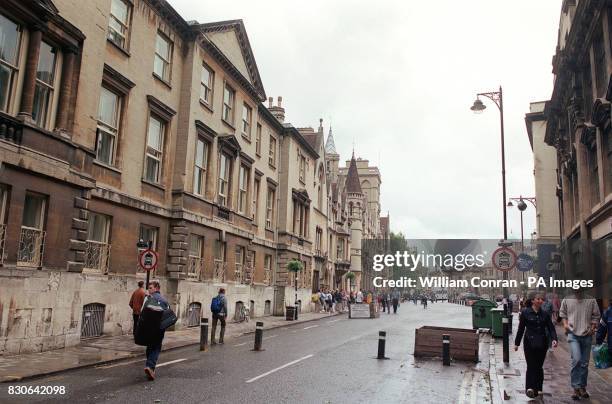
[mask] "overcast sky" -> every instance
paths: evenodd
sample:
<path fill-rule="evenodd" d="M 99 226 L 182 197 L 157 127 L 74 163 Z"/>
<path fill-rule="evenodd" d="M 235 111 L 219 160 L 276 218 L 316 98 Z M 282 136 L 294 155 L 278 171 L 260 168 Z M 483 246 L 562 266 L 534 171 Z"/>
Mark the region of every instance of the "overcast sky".
<path fill-rule="evenodd" d="M 524 121 L 530 102 L 549 99 L 552 89 L 551 60 L 555 50 L 561 0 L 518 0 L 360 1 L 350 0 L 268 1 L 168 0 L 185 19 L 206 22 L 243 18 L 267 95 L 283 97 L 287 120 L 296 126 L 318 126 L 318 118 L 324 118 L 326 133 L 331 120 L 336 145 L 342 159 L 350 158 L 354 141 L 356 156 L 368 159 L 380 168 L 382 176 L 382 213 L 390 212 L 392 231 L 401 231 L 410 238 L 442 238 L 447 237 L 502 238 L 501 160 L 498 110 L 491 102 L 484 114 L 476 115 L 469 110 L 477 92 L 492 91 L 503 85 L 506 141 L 506 167 L 508 196 L 534 196 L 533 161 Z M 520 212 L 515 208 L 508 208 L 509 236 L 520 237 Z M 525 237 L 535 230 L 535 212 L 530 204 L 525 216 Z"/>

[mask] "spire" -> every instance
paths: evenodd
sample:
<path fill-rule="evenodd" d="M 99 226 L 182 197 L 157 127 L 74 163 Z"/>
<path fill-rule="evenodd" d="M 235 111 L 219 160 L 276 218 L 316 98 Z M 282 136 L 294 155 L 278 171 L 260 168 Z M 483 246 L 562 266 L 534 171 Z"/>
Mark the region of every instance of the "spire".
<path fill-rule="evenodd" d="M 338 154 L 336 150 L 336 149 L 333 137 L 331 125 L 330 126 L 328 137 L 325 146 L 325 152 L 328 154 Z"/>
<path fill-rule="evenodd" d="M 350 163 L 347 175 L 346 184 L 346 189 L 347 193 L 358 193 L 362 194 L 358 172 L 355 158 L 353 153 Z"/>

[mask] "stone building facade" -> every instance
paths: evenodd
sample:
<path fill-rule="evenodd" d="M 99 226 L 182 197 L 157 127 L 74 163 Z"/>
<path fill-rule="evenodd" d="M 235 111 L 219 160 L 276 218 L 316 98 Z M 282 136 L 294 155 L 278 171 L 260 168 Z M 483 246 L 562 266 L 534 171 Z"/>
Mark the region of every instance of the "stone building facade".
<path fill-rule="evenodd" d="M 331 285 L 336 282 L 328 242 L 331 199 L 322 131 L 304 133 L 285 122 L 282 104 L 264 106 L 266 95 L 243 22 L 238 20 L 202 24 L 184 19 L 164 0 L 40 0 L 24 1 L 8 0 L 0 4 L 0 202 L 0 354 L 33 352 L 75 345 L 83 338 L 130 333 L 132 319 L 127 302 L 138 281 L 146 276 L 137 267 L 138 241 L 143 240 L 159 253 L 159 264 L 151 276 L 161 281 L 162 289 L 178 316 L 177 328 L 199 325 L 199 318 L 210 316 L 208 305 L 220 286 L 226 288 L 231 317 L 246 304 L 254 317 L 284 313 L 284 306 L 294 304 L 294 279 L 287 274 L 286 264 L 289 259 L 301 259 L 306 269 L 298 274 L 298 301 L 309 302 L 313 283 Z"/>
<path fill-rule="evenodd" d="M 561 215 L 561 230 L 566 264 L 570 270 L 584 269 L 592 272 L 584 275 L 594 278 L 599 285 L 609 285 L 596 292 L 602 303 L 611 297 L 609 286 L 612 275 L 612 128 L 610 110 L 612 95 L 612 9 L 606 0 L 563 0 L 557 48 L 553 59 L 554 87 L 550 100 L 546 103 L 544 114 L 546 119 L 545 142 L 556 149 L 558 172 L 557 184 Z"/>

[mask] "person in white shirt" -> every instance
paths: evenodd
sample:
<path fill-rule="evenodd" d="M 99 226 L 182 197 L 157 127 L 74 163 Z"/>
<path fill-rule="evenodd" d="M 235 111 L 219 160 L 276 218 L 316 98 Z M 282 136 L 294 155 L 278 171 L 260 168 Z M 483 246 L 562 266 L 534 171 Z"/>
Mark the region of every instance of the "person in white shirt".
<path fill-rule="evenodd" d="M 360 289 L 357 293 L 355 301 L 357 302 L 355 303 L 363 303 L 363 294 L 361 290 Z"/>

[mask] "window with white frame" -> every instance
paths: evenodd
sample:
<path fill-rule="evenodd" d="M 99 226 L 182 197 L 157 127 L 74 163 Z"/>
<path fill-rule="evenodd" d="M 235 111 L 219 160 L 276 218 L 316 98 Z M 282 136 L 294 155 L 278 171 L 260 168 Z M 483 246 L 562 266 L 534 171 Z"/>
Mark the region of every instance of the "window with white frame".
<path fill-rule="evenodd" d="M 240 283 L 244 283 L 244 275 L 245 253 L 245 248 L 242 246 L 236 246 L 235 251 L 235 281 Z"/>
<path fill-rule="evenodd" d="M 119 126 L 121 103 L 121 97 L 117 94 L 102 86 L 100 96 L 98 111 L 97 140 L 96 145 L 96 159 L 108 165 L 115 165 L 115 160 L 118 142 Z"/>
<path fill-rule="evenodd" d="M 201 275 L 203 271 L 203 255 L 204 237 L 195 234 L 191 234 L 190 239 L 190 243 L 188 265 L 188 277 L 198 279 Z"/>
<path fill-rule="evenodd" d="M 248 193 L 249 173 L 248 168 L 243 165 L 240 165 L 239 172 L 239 180 L 238 211 L 243 214 L 247 214 L 247 199 Z"/>
<path fill-rule="evenodd" d="M 275 167 L 276 165 L 276 138 L 271 134 L 270 133 L 269 140 L 269 165 Z"/>
<path fill-rule="evenodd" d="M 89 218 L 87 244 L 85 264 L 85 268 L 91 269 L 105 273 L 108 272 L 109 267 L 110 249 L 110 233 L 111 217 L 102 214 L 90 212 Z"/>
<path fill-rule="evenodd" d="M 159 229 L 158 227 L 141 224 L 139 231 L 139 238 L 149 245 L 153 250 L 157 250 L 158 237 Z"/>
<path fill-rule="evenodd" d="M 206 141 L 198 137 L 196 145 L 196 151 L 194 173 L 194 178 L 193 193 L 200 195 L 204 195 L 205 191 L 207 169 L 208 165 L 208 155 L 209 145 Z"/>
<path fill-rule="evenodd" d="M 242 116 L 242 133 L 246 138 L 250 140 L 251 138 L 251 127 L 252 113 L 252 109 L 248 104 L 244 103 L 243 105 Z"/>
<path fill-rule="evenodd" d="M 218 203 L 222 206 L 226 207 L 229 205 L 230 185 L 231 160 L 226 154 L 222 153 L 220 154 L 219 167 L 218 192 Z"/>
<path fill-rule="evenodd" d="M 261 124 L 257 123 L 256 128 L 255 150 L 257 156 L 259 157 L 261 154 L 262 127 Z"/>
<path fill-rule="evenodd" d="M 46 197 L 41 195 L 28 192 L 24 201 L 22 222 L 17 260 L 17 264 L 21 266 L 31 266 L 38 267 L 42 265 L 42 259 L 44 248 L 44 241 L 45 233 L 43 230 L 44 226 L 47 201 Z"/>
<path fill-rule="evenodd" d="M 272 276 L 271 277 L 272 265 L 272 255 L 265 254 L 264 259 L 264 284 L 269 285 L 271 284 Z"/>
<path fill-rule="evenodd" d="M 299 166 L 299 180 L 303 183 L 305 183 L 306 175 L 306 158 L 303 154 L 299 153 L 298 152 Z"/>
<path fill-rule="evenodd" d="M 163 157 L 163 150 L 165 127 L 165 123 L 157 117 L 151 114 L 149 118 L 146 149 L 144 179 L 151 182 L 159 183 L 161 177 Z"/>
<path fill-rule="evenodd" d="M 268 187 L 268 189 L 266 201 L 266 229 L 270 229 L 271 230 L 273 225 L 274 209 L 275 201 L 274 203 L 275 195 L 275 191 L 272 187 Z"/>
<path fill-rule="evenodd" d="M 200 99 L 203 102 L 209 106 L 212 106 L 213 98 L 214 73 L 206 64 L 203 64 L 201 74 Z"/>
<path fill-rule="evenodd" d="M 39 58 L 37 67 L 35 88 L 32 113 L 32 118 L 37 125 L 44 128 L 48 127 L 53 100 L 53 95 L 55 87 L 55 75 L 57 50 L 49 44 L 42 42 L 40 46 Z"/>
<path fill-rule="evenodd" d="M 21 39 L 21 27 L 17 24 L 0 14 L 0 111 L 8 112 L 17 80 L 19 65 L 19 54 Z"/>
<path fill-rule="evenodd" d="M 154 71 L 155 75 L 161 79 L 166 82 L 170 82 L 171 69 L 172 49 L 173 45 L 171 41 L 162 34 L 158 32 L 157 35 L 154 62 Z"/>
<path fill-rule="evenodd" d="M 127 49 L 129 33 L 129 27 L 131 6 L 126 0 L 111 0 L 111 6 L 108 29 L 108 39 L 116 45 L 123 49 Z"/>
<path fill-rule="evenodd" d="M 253 211 L 252 216 L 254 220 L 256 225 L 257 225 L 258 218 L 257 217 L 259 205 L 259 199 L 260 179 L 256 178 L 254 182 L 253 199 Z"/>
<path fill-rule="evenodd" d="M 223 104 L 222 117 L 224 121 L 230 124 L 233 124 L 234 118 L 234 109 L 235 95 L 235 91 L 229 84 L 225 83 L 224 89 Z"/>

